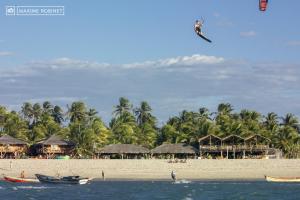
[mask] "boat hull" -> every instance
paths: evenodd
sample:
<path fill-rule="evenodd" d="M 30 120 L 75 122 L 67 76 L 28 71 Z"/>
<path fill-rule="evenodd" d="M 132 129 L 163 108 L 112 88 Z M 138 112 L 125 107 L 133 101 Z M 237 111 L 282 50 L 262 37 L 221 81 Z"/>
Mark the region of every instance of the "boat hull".
<path fill-rule="evenodd" d="M 78 176 L 74 176 L 60 177 L 47 176 L 47 175 L 36 174 L 36 176 L 40 182 L 46 183 L 61 184 L 85 184 L 89 182 L 91 180 L 88 178 L 82 178 Z"/>
<path fill-rule="evenodd" d="M 271 182 L 289 182 L 291 183 L 296 182 L 300 182 L 300 177 L 275 177 L 265 176 L 266 181 Z"/>
<path fill-rule="evenodd" d="M 36 183 L 40 181 L 37 179 L 32 179 L 20 178 L 16 177 L 4 176 L 4 180 L 9 182 L 22 183 Z"/>

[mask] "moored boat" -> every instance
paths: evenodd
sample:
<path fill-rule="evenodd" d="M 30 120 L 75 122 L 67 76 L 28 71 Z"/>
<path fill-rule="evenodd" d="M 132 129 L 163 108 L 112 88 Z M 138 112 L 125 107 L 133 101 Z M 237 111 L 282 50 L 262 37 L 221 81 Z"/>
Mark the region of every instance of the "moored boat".
<path fill-rule="evenodd" d="M 18 177 L 4 176 L 4 180 L 9 182 L 22 183 L 35 183 L 40 181 L 37 179 L 21 178 Z"/>
<path fill-rule="evenodd" d="M 78 176 L 70 176 L 58 177 L 50 176 L 39 174 L 35 174 L 39 181 L 45 183 L 49 183 L 66 184 L 85 184 L 89 182 L 90 180 L 89 178 L 85 178 Z"/>
<path fill-rule="evenodd" d="M 276 177 L 266 176 L 265 174 L 265 177 L 266 181 L 271 182 L 300 182 L 300 177 Z"/>

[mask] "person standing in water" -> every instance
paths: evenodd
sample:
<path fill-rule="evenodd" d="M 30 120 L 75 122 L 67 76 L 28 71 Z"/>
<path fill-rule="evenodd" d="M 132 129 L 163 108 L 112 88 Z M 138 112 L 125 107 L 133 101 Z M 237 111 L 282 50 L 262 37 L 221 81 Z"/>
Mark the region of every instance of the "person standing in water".
<path fill-rule="evenodd" d="M 176 175 L 174 171 L 172 169 L 171 176 L 172 180 L 175 181 L 176 181 Z"/>
<path fill-rule="evenodd" d="M 105 180 L 105 175 L 103 169 L 102 172 L 102 179 Z"/>

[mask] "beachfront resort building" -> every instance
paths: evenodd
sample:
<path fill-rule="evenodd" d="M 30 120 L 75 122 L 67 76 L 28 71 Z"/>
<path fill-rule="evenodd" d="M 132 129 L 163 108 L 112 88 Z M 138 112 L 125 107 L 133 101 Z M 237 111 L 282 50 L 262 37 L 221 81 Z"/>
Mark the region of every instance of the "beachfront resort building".
<path fill-rule="evenodd" d="M 245 138 L 235 135 L 230 135 L 226 137 L 222 138 L 212 134 L 206 136 L 199 139 L 199 150 L 200 158 L 234 158 L 232 159 L 239 158 L 259 158 L 278 157 L 279 155 L 278 150 L 270 147 L 271 140 L 265 137 L 258 134 L 253 135 L 249 137 Z"/>
<path fill-rule="evenodd" d="M 4 136 L 0 137 L 0 158 L 20 158 L 20 156 L 25 155 L 27 152 L 27 143 L 21 140 L 11 137 L 13 136 L 6 135 L 2 135 Z"/>
<path fill-rule="evenodd" d="M 34 155 L 36 155 L 40 156 L 44 158 L 55 158 L 58 156 L 72 155 L 75 145 L 73 142 L 69 141 L 68 141 L 57 135 L 53 135 L 48 138 L 44 140 L 42 140 L 32 146 L 32 150 Z"/>

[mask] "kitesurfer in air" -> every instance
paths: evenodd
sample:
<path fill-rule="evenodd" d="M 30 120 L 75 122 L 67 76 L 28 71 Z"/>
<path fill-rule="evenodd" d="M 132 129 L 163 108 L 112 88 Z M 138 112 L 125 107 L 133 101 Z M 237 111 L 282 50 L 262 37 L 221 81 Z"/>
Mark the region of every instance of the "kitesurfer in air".
<path fill-rule="evenodd" d="M 204 23 L 204 22 L 203 18 L 200 22 L 200 20 L 196 20 L 195 24 L 194 25 L 194 29 L 197 35 L 201 37 L 203 39 L 209 42 L 211 42 L 211 40 L 210 40 L 203 35 L 202 31 L 202 27 Z"/>
<path fill-rule="evenodd" d="M 203 20 L 202 22 L 198 20 L 196 20 L 194 27 L 195 28 L 195 32 L 198 34 L 202 34 L 201 28 L 203 24 Z"/>

